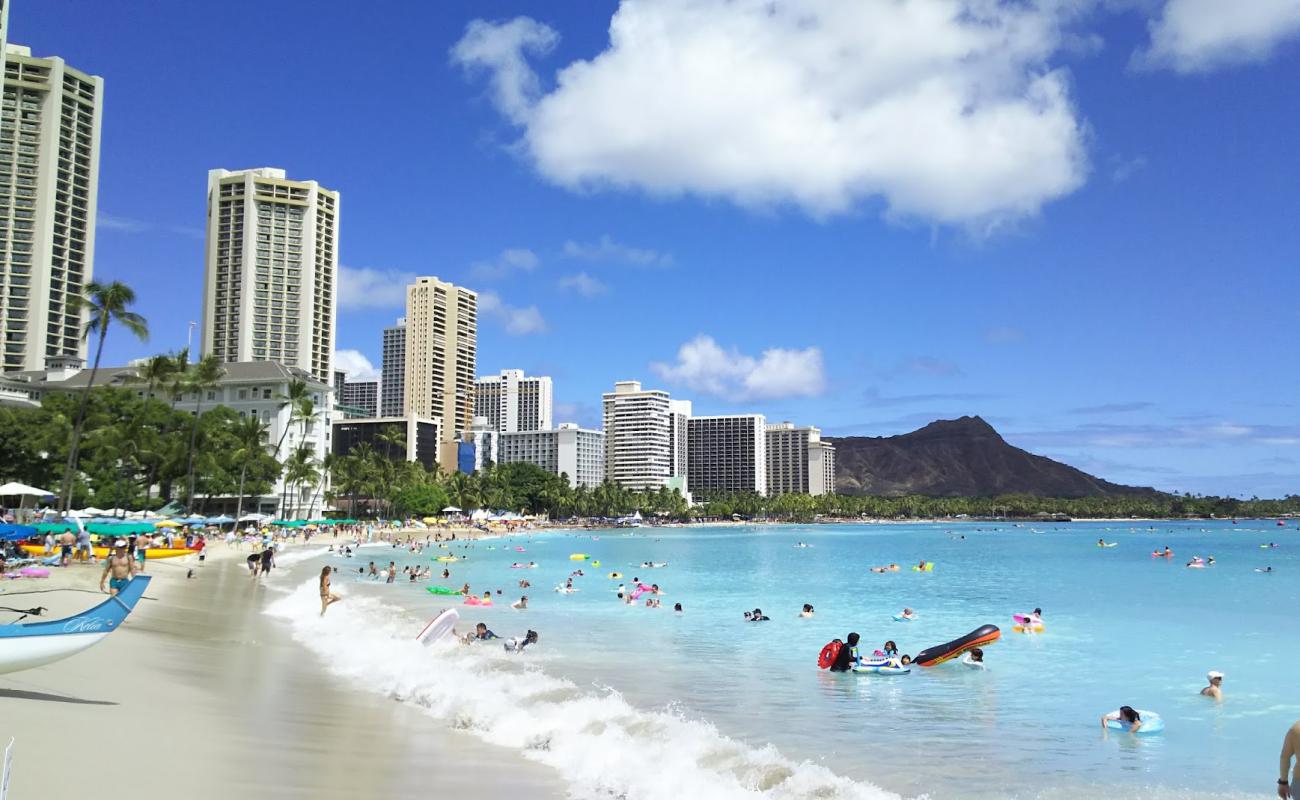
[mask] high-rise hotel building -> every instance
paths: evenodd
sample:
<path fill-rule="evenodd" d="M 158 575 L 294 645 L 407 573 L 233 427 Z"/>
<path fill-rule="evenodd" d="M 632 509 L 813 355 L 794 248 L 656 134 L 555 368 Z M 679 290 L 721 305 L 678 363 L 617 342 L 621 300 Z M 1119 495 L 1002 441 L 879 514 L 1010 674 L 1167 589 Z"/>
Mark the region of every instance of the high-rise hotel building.
<path fill-rule="evenodd" d="M 626 488 L 637 490 L 657 489 L 673 484 L 674 450 L 671 424 L 670 393 L 660 390 L 643 390 L 639 381 L 618 381 L 613 392 L 603 394 L 603 425 L 605 433 L 605 478 Z"/>
<path fill-rule="evenodd" d="M 835 451 L 834 446 L 822 440 L 820 430 L 812 426 L 798 427 L 789 422 L 769 424 L 766 429 L 767 486 L 769 495 L 796 493 L 815 495 L 835 493 L 834 463 Z"/>
<path fill-rule="evenodd" d="M 766 419 L 761 413 L 744 415 L 692 416 L 688 421 L 688 481 L 692 495 L 749 492 L 765 495 L 767 491 Z"/>
<path fill-rule="evenodd" d="M 220 168 L 208 172 L 207 242 L 201 350 L 226 362 L 271 361 L 302 369 L 326 384 L 331 380 L 336 325 L 339 193 L 322 188 L 316 181 L 288 180 L 283 169 L 260 168 L 231 172 Z"/>
<path fill-rule="evenodd" d="M 471 290 L 431 277 L 421 277 L 407 287 L 404 391 L 405 395 L 404 414 L 441 420 L 442 445 L 438 462 L 446 472 L 456 471 L 458 462 L 458 441 L 462 433 L 470 431 L 473 422 L 477 323 L 477 294 Z"/>
<path fill-rule="evenodd" d="M 406 318 L 399 318 L 394 326 L 384 328 L 382 340 L 381 380 L 380 393 L 380 415 L 384 417 L 404 416 L 405 410 Z"/>
<path fill-rule="evenodd" d="M 3 87 L 0 114 L 0 368 L 6 371 L 44 369 L 48 358 L 67 356 L 85 359 L 86 343 L 81 336 L 85 313 L 77 302 L 92 279 L 103 93 L 103 80 L 68 66 L 60 57 L 34 58 L 27 47 L 3 44 Z M 0 2 L 0 41 L 6 38 L 8 2 Z"/>
<path fill-rule="evenodd" d="M 552 427 L 553 388 L 551 377 L 527 377 L 522 370 L 503 370 L 500 375 L 480 377 L 475 384 L 474 417 L 485 417 L 489 425 L 500 433 L 547 430 Z"/>

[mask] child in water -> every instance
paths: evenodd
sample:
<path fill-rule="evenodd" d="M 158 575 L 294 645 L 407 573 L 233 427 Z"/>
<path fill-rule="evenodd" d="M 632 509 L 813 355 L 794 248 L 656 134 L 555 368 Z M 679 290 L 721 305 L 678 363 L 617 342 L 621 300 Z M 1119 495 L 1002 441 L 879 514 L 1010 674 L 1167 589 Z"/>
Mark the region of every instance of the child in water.
<path fill-rule="evenodd" d="M 977 647 L 966 653 L 961 662 L 969 667 L 980 669 L 986 668 L 983 658 L 983 653 L 982 649 Z"/>

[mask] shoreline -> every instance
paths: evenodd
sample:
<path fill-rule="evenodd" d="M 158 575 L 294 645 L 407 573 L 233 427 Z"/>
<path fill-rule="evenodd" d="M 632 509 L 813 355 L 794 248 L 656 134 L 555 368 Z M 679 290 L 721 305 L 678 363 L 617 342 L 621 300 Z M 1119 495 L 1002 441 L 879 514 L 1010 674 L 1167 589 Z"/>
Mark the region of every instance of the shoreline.
<path fill-rule="evenodd" d="M 455 731 L 407 704 L 368 694 L 333 677 L 312 653 L 294 642 L 283 625 L 263 613 L 267 602 L 281 595 L 264 585 L 254 587 L 241 561 L 248 551 L 216 545 L 201 568 L 194 556 L 148 562 L 149 590 L 122 627 L 89 650 L 65 661 L 0 677 L 0 738 L 14 738 L 10 796 L 24 798 L 131 794 L 139 798 L 227 798 L 240 793 L 259 798 L 327 798 L 388 797 L 426 800 L 432 790 L 424 774 L 436 764 L 438 792 L 475 800 L 565 797 L 562 781 L 549 769 Z M 76 566 L 52 571 L 52 579 L 5 582 L 0 605 L 48 605 L 51 620 L 87 608 L 106 596 L 96 592 L 101 566 Z M 120 759 L 128 770 L 116 779 L 106 760 Z M 316 548 L 315 544 L 289 546 L 284 553 Z"/>

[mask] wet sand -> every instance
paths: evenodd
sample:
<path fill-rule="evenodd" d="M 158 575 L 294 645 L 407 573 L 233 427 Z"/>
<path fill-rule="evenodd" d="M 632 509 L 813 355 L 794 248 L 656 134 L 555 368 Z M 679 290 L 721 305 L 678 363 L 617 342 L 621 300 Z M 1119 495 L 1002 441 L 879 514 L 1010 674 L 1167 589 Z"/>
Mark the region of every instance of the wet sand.
<path fill-rule="evenodd" d="M 161 798 L 427 798 L 439 795 L 473 799 L 565 797 L 563 784 L 550 769 L 458 733 L 412 707 L 353 690 L 326 673 L 316 657 L 291 641 L 286 630 L 260 612 L 273 591 L 252 583 L 242 562 L 247 553 L 218 546 L 202 568 L 193 557 L 149 563 L 153 580 L 144 598 L 121 628 L 88 651 L 52 665 L 0 677 L 0 747 L 14 736 L 10 797 L 14 800 L 103 797 Z M 48 606 L 50 619 L 91 607 L 104 596 L 75 591 L 19 594 L 58 587 L 97 590 L 100 568 L 74 565 L 48 581 L 26 580 L 0 583 L 0 606 Z"/>

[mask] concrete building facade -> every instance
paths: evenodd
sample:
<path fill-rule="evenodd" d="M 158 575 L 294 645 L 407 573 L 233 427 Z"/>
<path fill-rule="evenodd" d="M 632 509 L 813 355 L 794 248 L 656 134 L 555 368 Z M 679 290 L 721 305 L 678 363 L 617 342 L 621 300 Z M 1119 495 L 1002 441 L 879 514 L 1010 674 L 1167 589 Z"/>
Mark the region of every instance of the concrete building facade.
<path fill-rule="evenodd" d="M 672 478 L 674 448 L 670 423 L 670 394 L 661 390 L 643 390 L 639 381 L 617 381 L 614 391 L 603 395 L 603 427 L 605 434 L 605 478 L 627 488 L 637 490 L 655 490 L 669 485 Z"/>
<path fill-rule="evenodd" d="M 584 429 L 575 424 L 566 423 L 549 430 L 500 433 L 500 463 L 532 463 L 554 474 L 567 476 L 570 486 L 594 488 L 603 482 L 605 474 L 605 434 L 600 431 Z"/>
<path fill-rule="evenodd" d="M 762 495 L 767 493 L 766 419 L 762 414 L 694 416 L 688 420 L 688 464 L 687 481 L 693 495 L 700 496 L 723 493 L 752 492 Z"/>
<path fill-rule="evenodd" d="M 240 171 L 210 170 L 208 178 L 207 234 L 201 351 L 225 361 L 272 361 L 300 369 L 325 382 L 331 381 L 336 325 L 339 193 L 322 188 L 316 181 L 288 180 L 283 169 L 261 168 Z"/>
<path fill-rule="evenodd" d="M 364 411 L 366 417 L 371 418 L 379 416 L 379 381 L 375 380 L 365 381 L 345 381 L 340 388 L 336 387 L 338 402 L 347 407 Z"/>
<path fill-rule="evenodd" d="M 87 344 L 81 335 L 86 314 L 78 301 L 93 278 L 103 88 L 103 80 L 68 66 L 60 57 L 34 58 L 27 46 L 3 45 L 3 87 L 0 102 L 0 370 L 44 370 L 47 359 L 69 356 L 86 359 Z M 0 29 L 4 26 L 8 3 L 0 9 Z"/>
<path fill-rule="evenodd" d="M 394 326 L 384 328 L 382 342 L 380 403 L 380 414 L 385 417 L 401 416 L 404 412 L 405 404 L 405 368 L 406 334 L 405 317 L 398 319 Z"/>
<path fill-rule="evenodd" d="M 459 436 L 471 428 L 474 406 L 474 388 L 476 364 L 477 294 L 471 290 L 431 277 L 421 277 L 407 287 L 406 332 L 404 383 L 406 415 L 439 419 L 444 446 L 438 462 L 446 472 L 457 471 Z"/>
<path fill-rule="evenodd" d="M 498 375 L 477 378 L 475 386 L 474 416 L 486 418 L 489 425 L 501 433 L 546 430 L 552 427 L 553 388 L 551 377 L 527 377 L 522 370 L 504 370 Z"/>
<path fill-rule="evenodd" d="M 768 494 L 797 493 L 818 495 L 834 492 L 834 446 L 821 440 L 820 429 L 810 426 L 797 427 L 789 421 L 767 425 L 766 433 L 767 481 Z M 827 469 L 831 478 L 827 482 Z"/>

